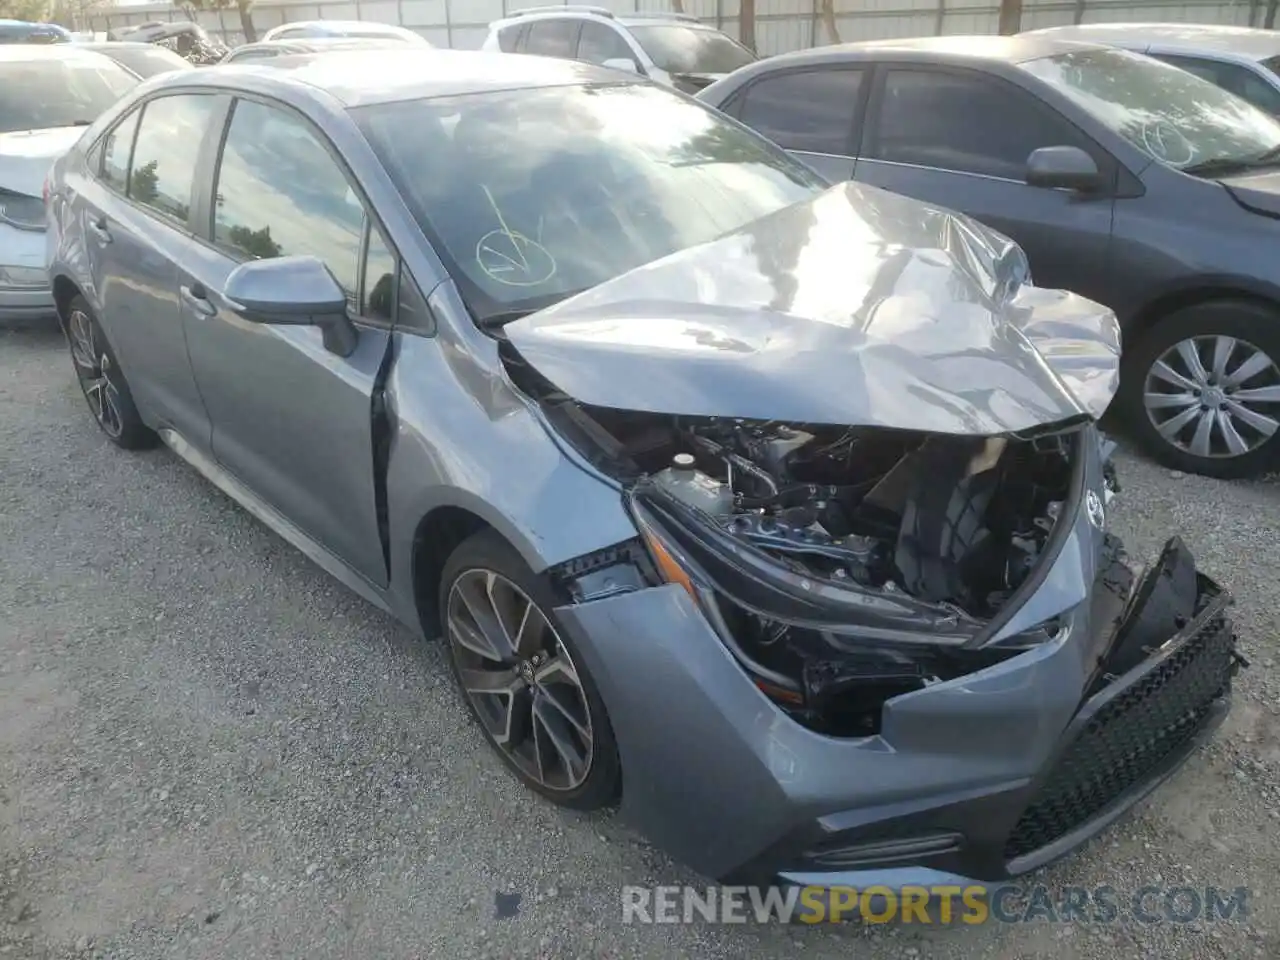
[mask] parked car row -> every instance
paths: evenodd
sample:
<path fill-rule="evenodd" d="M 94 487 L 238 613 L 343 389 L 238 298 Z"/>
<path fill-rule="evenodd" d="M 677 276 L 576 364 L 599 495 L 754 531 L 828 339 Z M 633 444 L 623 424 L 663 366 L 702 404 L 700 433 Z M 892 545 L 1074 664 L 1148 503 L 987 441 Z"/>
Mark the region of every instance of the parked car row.
<path fill-rule="evenodd" d="M 934 65 L 930 45 L 901 45 L 891 62 L 837 50 L 787 62 L 811 69 L 863 70 L 841 120 L 839 97 L 808 95 L 791 106 L 819 138 L 844 125 L 835 156 L 850 172 L 829 178 L 725 112 L 645 78 L 562 58 L 399 49 L 341 50 L 155 76 L 109 106 L 52 166 L 46 183 L 49 275 L 77 381 L 104 436 L 125 450 L 162 442 L 331 573 L 424 638 L 442 636 L 462 701 L 503 763 L 533 791 L 569 808 L 614 804 L 657 844 L 706 875 L 745 882 L 988 884 L 1035 868 L 1075 847 L 1164 780 L 1221 721 L 1240 665 L 1227 596 L 1175 537 L 1149 569 L 1133 566 L 1106 524 L 1115 479 L 1097 422 L 1118 389 L 1120 332 L 1114 311 L 1079 294 L 1032 284 L 1039 256 L 971 216 L 863 181 L 862 128 L 890 89 L 901 90 L 900 113 L 937 108 L 891 71 L 981 77 L 1023 93 L 1027 123 L 1070 124 L 1078 139 L 1044 144 L 993 122 L 986 131 L 1017 168 L 973 175 L 1011 182 L 1028 166 L 1061 185 L 1022 188 L 1080 212 L 1082 238 L 1104 233 L 1097 211 L 1116 213 L 1127 135 L 1079 126 L 1089 111 L 1051 77 L 1061 56 L 1116 57 L 1115 72 L 1144 69 L 1137 55 L 1047 40 L 978 42 L 979 52 Z M 904 168 L 950 162 L 924 131 L 898 126 L 874 138 Z M 1268 134 L 1270 121 L 1230 98 L 1236 140 L 1206 140 L 1212 150 Z M 749 67 L 737 89 L 747 99 L 773 75 L 768 63 Z M 1160 65 L 1198 101 L 1216 88 Z M 1221 369 L 1242 377 L 1233 347 Z"/>

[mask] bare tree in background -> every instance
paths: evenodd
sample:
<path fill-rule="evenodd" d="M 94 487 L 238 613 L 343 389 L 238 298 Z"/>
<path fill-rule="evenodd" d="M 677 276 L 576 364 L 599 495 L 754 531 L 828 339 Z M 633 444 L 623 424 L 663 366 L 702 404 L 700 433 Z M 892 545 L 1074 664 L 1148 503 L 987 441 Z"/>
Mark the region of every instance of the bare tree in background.
<path fill-rule="evenodd" d="M 821 0 L 821 16 L 831 43 L 838 44 L 842 42 L 836 20 L 834 5 L 834 0 Z"/>
<path fill-rule="evenodd" d="M 111 5 L 111 0 L 52 0 L 50 7 L 52 20 L 73 30 L 80 31 L 91 29 L 91 17 Z"/>
<path fill-rule="evenodd" d="M 48 19 L 51 12 L 48 0 L 0 0 L 0 19 L 11 19 L 32 22 L 41 22 Z"/>
<path fill-rule="evenodd" d="M 684 14 L 685 11 L 684 0 L 671 0 L 673 12 Z"/>
<path fill-rule="evenodd" d="M 1023 5 L 1022 0 L 1000 0 L 998 24 L 998 33 L 1002 35 L 1011 35 L 1019 32 Z"/>
<path fill-rule="evenodd" d="M 755 53 L 756 49 L 755 23 L 756 17 L 756 0 L 740 0 L 739 19 L 740 42 Z"/>
<path fill-rule="evenodd" d="M 238 14 L 241 27 L 241 32 L 246 43 L 255 42 L 258 38 L 256 27 L 253 22 L 252 15 L 253 0 L 182 0 L 182 6 L 193 11 L 235 10 Z"/>

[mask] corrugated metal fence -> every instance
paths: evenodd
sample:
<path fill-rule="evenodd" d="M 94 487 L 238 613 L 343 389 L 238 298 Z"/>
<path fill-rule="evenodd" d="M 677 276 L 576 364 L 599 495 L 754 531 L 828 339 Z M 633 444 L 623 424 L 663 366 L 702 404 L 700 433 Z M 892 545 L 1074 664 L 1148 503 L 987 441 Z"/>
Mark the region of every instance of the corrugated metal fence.
<path fill-rule="evenodd" d="M 764 56 L 834 42 L 939 34 L 995 33 L 997 28 L 998 1 L 984 0 L 834 0 L 836 37 L 831 36 L 822 20 L 820 0 L 757 0 L 756 47 Z M 478 47 L 485 37 L 488 23 L 514 10 L 539 4 L 539 0 L 262 0 L 253 6 L 253 21 L 259 33 L 285 22 L 318 19 L 367 20 L 401 24 L 422 34 L 438 46 L 465 49 Z M 1165 0 L 1023 0 L 1022 29 L 1078 22 L 1113 21 L 1180 21 L 1262 26 L 1268 0 L 1227 0 L 1192 2 Z M 91 30 L 102 31 L 147 21 L 188 19 L 184 11 L 165 2 L 118 8 L 91 19 Z M 738 37 L 739 0 L 685 0 L 685 11 Z M 244 42 L 236 9 L 196 14 L 196 21 L 231 44 Z M 617 12 L 672 9 L 667 0 L 592 0 Z"/>

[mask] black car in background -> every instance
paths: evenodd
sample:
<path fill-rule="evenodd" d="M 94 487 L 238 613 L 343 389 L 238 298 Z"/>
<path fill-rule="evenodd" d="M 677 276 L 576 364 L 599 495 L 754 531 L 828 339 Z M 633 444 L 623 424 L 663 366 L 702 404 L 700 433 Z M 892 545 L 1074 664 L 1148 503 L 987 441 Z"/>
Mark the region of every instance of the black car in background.
<path fill-rule="evenodd" d="M 79 48 L 90 50 L 108 57 L 127 70 L 142 79 L 166 72 L 193 68 L 194 64 L 170 49 L 153 43 L 121 41 L 76 43 Z"/>
<path fill-rule="evenodd" d="M 1274 462 L 1280 442 L 1280 170 L 1280 122 L 1227 91 L 1176 67 L 1120 49 L 1027 35 L 1012 37 L 944 37 L 833 46 L 779 56 L 748 65 L 697 95 L 787 148 L 832 181 L 852 178 L 970 215 L 1011 237 L 1024 248 L 1037 286 L 1072 289 L 1115 309 L 1124 329 L 1124 366 L 1115 406 L 1149 452 L 1171 467 L 1221 477 L 1252 475 Z"/>

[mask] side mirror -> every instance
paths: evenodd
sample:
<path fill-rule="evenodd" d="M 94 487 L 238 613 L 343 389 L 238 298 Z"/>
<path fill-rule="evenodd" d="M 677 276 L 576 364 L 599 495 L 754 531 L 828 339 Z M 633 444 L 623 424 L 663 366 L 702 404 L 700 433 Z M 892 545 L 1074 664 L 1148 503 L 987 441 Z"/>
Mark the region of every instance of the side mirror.
<path fill-rule="evenodd" d="M 1038 148 L 1031 153 L 1027 162 L 1026 181 L 1028 185 L 1039 187 L 1068 189 L 1084 192 L 1092 192 L 1103 188 L 1103 178 L 1093 157 L 1079 147 L 1063 145 Z"/>
<path fill-rule="evenodd" d="M 617 70 L 634 74 L 639 74 L 639 69 L 636 63 L 632 60 L 628 58 L 611 58 L 603 61 L 602 66 L 609 69 Z"/>
<path fill-rule="evenodd" d="M 245 320 L 264 324 L 313 325 L 322 328 L 325 348 L 340 356 L 349 356 L 355 349 L 357 332 L 347 313 L 348 304 L 346 294 L 322 260 L 311 256 L 287 256 L 275 258 L 249 261 L 236 267 L 227 278 L 224 293 L 230 309 Z"/>

